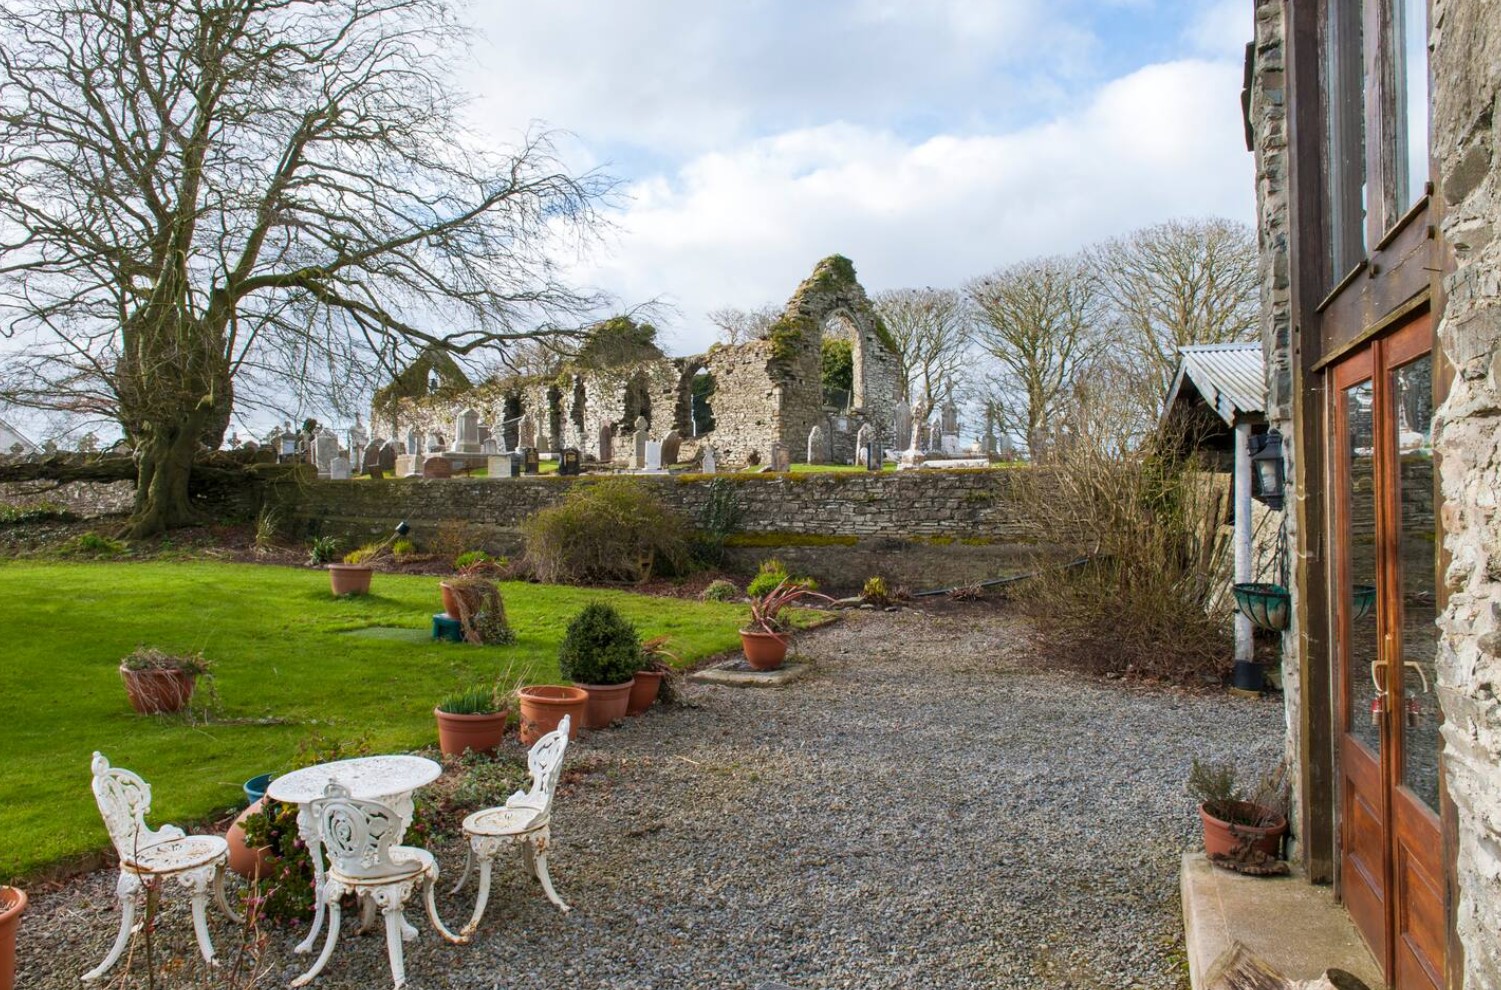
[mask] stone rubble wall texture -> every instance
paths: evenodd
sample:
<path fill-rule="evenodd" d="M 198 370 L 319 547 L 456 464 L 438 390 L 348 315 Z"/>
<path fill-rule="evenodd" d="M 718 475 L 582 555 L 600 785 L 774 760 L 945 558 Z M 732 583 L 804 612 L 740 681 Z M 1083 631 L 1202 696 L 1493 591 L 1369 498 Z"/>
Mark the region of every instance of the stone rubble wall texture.
<path fill-rule="evenodd" d="M 530 377 L 486 382 L 464 392 L 444 391 L 429 397 L 400 400 L 394 418 L 372 413 L 372 421 L 402 442 L 413 426 L 426 438 L 436 432 L 452 445 L 456 415 L 471 405 L 479 411 L 484 426 L 528 412 L 537 424 L 537 446 L 544 451 L 574 446 L 590 459 L 600 457 L 599 431 L 607 422 L 616 424 L 613 462 L 626 463 L 631 449 L 630 435 L 637 415 L 646 414 L 651 438 L 658 441 L 674 428 L 685 441 L 682 457 L 689 460 L 705 445 L 714 446 L 722 464 L 745 465 L 755 455 L 765 465 L 776 442 L 786 443 L 796 462 L 805 459 L 809 432 L 816 424 L 831 436 L 836 460 L 849 463 L 854 457 L 854 433 L 867 421 L 888 430 L 901 392 L 899 357 L 883 338 L 878 319 L 848 260 L 833 257 L 820 263 L 792 296 L 784 313 L 781 340 L 755 340 L 735 346 L 717 346 L 702 355 L 644 361 L 607 369 L 572 368 L 552 378 Z M 833 413 L 824 406 L 821 347 L 826 323 L 830 334 L 849 338 L 854 350 L 855 392 L 852 414 Z M 716 423 L 714 431 L 695 438 L 691 418 L 691 383 L 701 369 L 712 375 L 716 389 L 709 402 Z"/>
<path fill-rule="evenodd" d="M 1270 427 L 1289 439 L 1293 437 L 1293 354 L 1291 341 L 1290 214 L 1285 59 L 1285 0 L 1255 0 L 1254 72 L 1251 89 L 1251 120 L 1254 134 L 1261 300 L 1261 332 L 1267 380 L 1266 416 Z M 1292 625 L 1281 637 L 1281 679 L 1286 717 L 1286 751 L 1293 804 L 1291 819 L 1296 834 L 1303 820 L 1303 783 L 1301 779 L 1299 713 L 1302 703 L 1300 628 L 1295 614 Z M 1285 513 L 1286 546 L 1300 546 L 1296 512 Z M 1285 478 L 1295 478 L 1296 444 L 1287 441 L 1283 447 Z M 1288 582 L 1295 601 L 1302 595 L 1295 568 L 1288 567 Z M 1295 848 L 1300 836 L 1293 834 Z"/>
<path fill-rule="evenodd" d="M 1493 0 L 1434 0 L 1432 7 L 1433 151 L 1444 208 L 1443 236 L 1454 252 L 1456 268 L 1444 281 L 1447 298 L 1438 332 L 1440 344 L 1455 372 L 1452 387 L 1436 418 L 1435 446 L 1440 462 L 1444 543 L 1452 561 L 1443 577 L 1450 597 L 1440 619 L 1439 690 L 1444 709 L 1445 775 L 1459 821 L 1457 930 L 1464 946 L 1465 986 L 1477 989 L 1501 987 L 1501 521 L 1496 503 L 1501 492 L 1501 215 L 1501 10 Z"/>
<path fill-rule="evenodd" d="M 80 518 L 85 519 L 130 513 L 134 503 L 134 481 L 84 482 L 76 481 L 56 486 L 53 482 L 20 482 L 0 483 L 0 504 L 23 506 L 39 503 L 50 503 L 62 506 Z"/>
<path fill-rule="evenodd" d="M 1040 537 L 1012 496 L 1014 480 L 1009 471 L 976 470 L 901 474 L 721 475 L 633 476 L 635 483 L 649 486 L 692 525 L 708 500 L 714 478 L 730 483 L 743 512 L 741 531 L 831 537 L 947 538 L 955 541 L 1030 544 Z M 385 533 L 393 520 L 406 519 L 415 526 L 435 527 L 445 521 L 460 520 L 502 530 L 514 530 L 537 510 L 559 503 L 574 486 L 594 484 L 598 478 L 548 478 L 492 479 L 314 481 L 278 486 L 270 498 L 285 509 L 287 517 L 326 532 L 358 532 L 365 528 Z"/>

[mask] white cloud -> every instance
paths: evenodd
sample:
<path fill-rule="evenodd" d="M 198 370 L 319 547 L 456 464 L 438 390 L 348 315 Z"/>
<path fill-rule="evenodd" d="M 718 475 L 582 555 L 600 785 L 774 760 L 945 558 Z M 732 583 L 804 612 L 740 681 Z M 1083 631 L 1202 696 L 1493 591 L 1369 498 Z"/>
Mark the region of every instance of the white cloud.
<path fill-rule="evenodd" d="M 721 305 L 749 306 L 785 299 L 818 259 L 835 251 L 852 257 L 868 290 L 914 285 L 954 285 L 1008 262 L 1042 254 L 1071 251 L 1106 236 L 1179 215 L 1220 215 L 1250 221 L 1252 210 L 1252 163 L 1242 144 L 1238 110 L 1239 68 L 1232 64 L 1188 60 L 1151 66 L 1103 86 L 1081 111 L 1023 131 L 985 136 L 942 135 L 910 144 L 892 133 L 843 122 L 803 128 L 694 158 L 672 175 L 656 175 L 634 185 L 615 248 L 579 273 L 632 302 L 663 296 L 679 307 L 673 342 L 681 352 L 702 349 L 713 337 L 704 314 Z"/>
<path fill-rule="evenodd" d="M 1216 0 L 1196 12 L 1186 29 L 1186 39 L 1197 53 L 1209 57 L 1241 58 L 1246 44 L 1254 37 L 1254 13 L 1250 5 L 1242 0 Z"/>

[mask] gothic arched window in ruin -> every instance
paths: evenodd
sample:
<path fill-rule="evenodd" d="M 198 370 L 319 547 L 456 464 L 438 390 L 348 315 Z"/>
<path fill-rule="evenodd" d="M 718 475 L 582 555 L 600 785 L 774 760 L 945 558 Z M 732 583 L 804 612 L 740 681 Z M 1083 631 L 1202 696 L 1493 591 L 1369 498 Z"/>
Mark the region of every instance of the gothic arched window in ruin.
<path fill-rule="evenodd" d="M 864 349 L 858 328 L 848 313 L 842 310 L 834 310 L 827 318 L 822 329 L 822 381 L 825 405 L 841 411 L 864 408 Z"/>

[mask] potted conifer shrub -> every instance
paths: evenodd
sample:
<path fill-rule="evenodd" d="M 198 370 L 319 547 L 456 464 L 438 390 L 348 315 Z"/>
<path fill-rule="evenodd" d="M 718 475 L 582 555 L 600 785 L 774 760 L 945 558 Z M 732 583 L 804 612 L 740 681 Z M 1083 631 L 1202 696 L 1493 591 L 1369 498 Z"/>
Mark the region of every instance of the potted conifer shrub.
<path fill-rule="evenodd" d="M 634 675 L 641 665 L 640 641 L 635 628 L 610 605 L 597 602 L 587 606 L 576 615 L 569 625 L 559 651 L 559 667 L 562 674 L 588 695 L 583 722 L 587 729 L 605 728 L 626 716 Z"/>
<path fill-rule="evenodd" d="M 207 673 L 211 666 L 200 653 L 184 654 L 170 654 L 152 647 L 139 647 L 121 661 L 119 669 L 130 704 L 139 714 L 159 714 L 177 712 L 186 707 L 195 689 L 197 678 Z"/>

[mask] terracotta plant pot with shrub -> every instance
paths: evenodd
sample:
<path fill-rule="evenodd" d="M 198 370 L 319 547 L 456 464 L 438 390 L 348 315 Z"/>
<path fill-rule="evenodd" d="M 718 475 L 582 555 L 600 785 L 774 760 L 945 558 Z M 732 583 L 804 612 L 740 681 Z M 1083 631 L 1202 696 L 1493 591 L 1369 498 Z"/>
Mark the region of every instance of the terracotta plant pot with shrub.
<path fill-rule="evenodd" d="M 22 915 L 27 907 L 28 899 L 24 891 L 16 887 L 0 886 L 0 990 L 12 990 L 15 984 L 16 960 L 16 936 Z"/>
<path fill-rule="evenodd" d="M 141 647 L 122 660 L 119 669 L 130 704 L 139 714 L 160 714 L 176 712 L 186 708 L 195 690 L 197 678 L 208 671 L 209 665 L 200 654 L 173 655 L 154 648 Z"/>
<path fill-rule="evenodd" d="M 565 716 L 571 716 L 569 739 L 576 738 L 585 714 L 588 696 L 583 689 L 570 686 L 536 685 L 521 688 L 518 692 L 520 715 L 520 739 L 523 744 L 529 746 L 548 733 L 555 730 Z"/>
<path fill-rule="evenodd" d="M 1206 855 L 1213 864 L 1233 871 L 1255 875 L 1274 875 L 1288 872 L 1286 865 L 1280 861 L 1282 840 L 1289 830 L 1286 816 L 1287 792 L 1285 765 L 1278 767 L 1261 780 L 1253 792 L 1248 793 L 1238 786 L 1234 767 L 1227 763 L 1202 762 L 1193 759 L 1186 790 L 1198 801 L 1203 830 Z"/>
<path fill-rule="evenodd" d="M 493 755 L 498 751 L 510 719 L 509 707 L 500 702 L 492 688 L 477 688 L 444 699 L 433 709 L 437 722 L 440 750 L 446 756 L 461 756 L 466 750 Z"/>
<path fill-rule="evenodd" d="M 658 636 L 641 643 L 641 666 L 634 675 L 627 711 L 630 716 L 640 715 L 649 709 L 658 699 L 665 679 L 673 673 L 669 662 L 680 659 L 666 648 L 670 637 Z"/>
<path fill-rule="evenodd" d="M 239 814 L 226 832 L 225 838 L 229 851 L 228 865 L 231 870 L 248 880 L 262 876 L 270 877 L 269 862 L 273 851 L 270 845 L 251 847 L 246 837 L 245 820 L 251 816 L 260 814 L 264 806 L 264 798 L 260 798 L 251 804 Z"/>
<path fill-rule="evenodd" d="M 347 563 L 330 563 L 328 569 L 332 594 L 336 597 L 369 594 L 374 568 L 368 564 L 353 564 Z"/>
<path fill-rule="evenodd" d="M 607 603 L 592 603 L 579 612 L 569 624 L 559 654 L 559 670 L 589 695 L 583 718 L 585 728 L 595 729 L 605 728 L 626 716 L 635 672 L 642 667 L 641 644 L 635 628 Z"/>
<path fill-rule="evenodd" d="M 780 562 L 773 558 L 763 563 L 757 576 L 746 589 L 750 599 L 750 625 L 739 631 L 745 660 L 754 669 L 764 671 L 776 670 L 782 666 L 787 652 L 792 628 L 786 613 L 788 609 L 806 601 L 815 600 L 830 603 L 832 599 L 816 592 L 816 581 L 791 576 Z"/>

